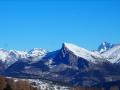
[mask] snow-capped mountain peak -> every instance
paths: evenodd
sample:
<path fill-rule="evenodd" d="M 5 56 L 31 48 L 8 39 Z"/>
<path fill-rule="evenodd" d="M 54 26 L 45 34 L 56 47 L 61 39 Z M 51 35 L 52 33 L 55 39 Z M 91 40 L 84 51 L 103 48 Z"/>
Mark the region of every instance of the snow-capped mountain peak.
<path fill-rule="evenodd" d="M 4 63 L 6 59 L 7 58 L 9 53 L 5 50 L 4 49 L 0 49 L 0 61 L 1 59 Z"/>
<path fill-rule="evenodd" d="M 114 46 L 113 44 L 106 42 L 105 42 L 101 43 L 102 44 L 98 47 L 98 51 L 101 53 L 102 53 L 110 49 Z"/>
<path fill-rule="evenodd" d="M 85 52 L 90 53 L 89 51 L 85 49 L 71 43 L 63 43 L 63 46 L 74 53 L 75 55 L 80 56 L 82 54 L 87 53 Z"/>
<path fill-rule="evenodd" d="M 27 58 L 28 54 L 28 52 L 26 51 L 17 51 L 18 57 L 21 58 Z"/>
<path fill-rule="evenodd" d="M 28 52 L 29 55 L 34 57 L 35 56 L 43 56 L 48 52 L 46 50 L 39 48 L 35 48 L 31 50 Z"/>
<path fill-rule="evenodd" d="M 10 51 L 8 51 L 4 49 L 0 49 L 0 62 L 6 65 L 4 66 L 7 67 L 11 65 L 12 64 L 17 61 L 16 58 L 15 54 L 13 55 L 14 54 Z"/>
<path fill-rule="evenodd" d="M 117 45 L 113 45 L 115 46 L 105 52 L 104 51 L 101 55 L 103 56 L 109 61 L 113 63 L 117 63 L 120 62 L 120 45 L 119 44 Z"/>
<path fill-rule="evenodd" d="M 67 50 L 71 52 L 77 56 L 91 61 L 95 61 L 93 57 L 100 58 L 101 58 L 100 54 L 98 53 L 93 52 L 86 49 L 80 47 L 76 45 L 69 43 L 63 43 L 63 47 L 67 49 Z"/>

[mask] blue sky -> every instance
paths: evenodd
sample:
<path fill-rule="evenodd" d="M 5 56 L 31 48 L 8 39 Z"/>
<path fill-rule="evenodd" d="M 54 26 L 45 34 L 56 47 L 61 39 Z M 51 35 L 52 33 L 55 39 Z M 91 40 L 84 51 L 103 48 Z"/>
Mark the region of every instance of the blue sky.
<path fill-rule="evenodd" d="M 30 49 L 35 47 L 40 48 L 44 48 L 48 50 L 54 50 L 60 48 L 62 43 L 65 42 L 69 42 L 74 43 L 82 47 L 84 47 L 91 50 L 91 49 L 95 49 L 101 42 L 106 41 L 113 43 L 120 43 L 120 1 L 114 0 L 0 0 L 0 46 L 1 48 L 10 49 L 14 49 L 21 50 Z"/>

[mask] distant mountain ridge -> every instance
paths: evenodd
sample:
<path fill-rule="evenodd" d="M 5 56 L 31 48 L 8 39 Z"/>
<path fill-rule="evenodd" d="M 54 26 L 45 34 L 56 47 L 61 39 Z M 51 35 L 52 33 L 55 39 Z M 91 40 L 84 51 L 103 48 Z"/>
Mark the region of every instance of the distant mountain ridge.
<path fill-rule="evenodd" d="M 105 42 L 101 44 L 96 51 L 90 51 L 86 49 L 80 47 L 76 45 L 69 43 L 64 43 L 62 44 L 62 48 L 52 52 L 49 52 L 43 49 L 36 48 L 31 50 L 28 52 L 12 51 L 8 51 L 0 50 L 1 54 L 1 68 L 0 66 L 1 73 L 2 75 L 15 77 L 34 78 L 39 78 L 46 79 L 51 81 L 67 83 L 74 86 L 92 86 L 99 83 L 104 82 L 106 82 L 120 80 L 120 70 L 119 72 L 120 66 L 120 45 L 118 44 L 112 44 Z M 11 60 L 11 59 L 5 57 L 9 57 L 13 59 Z M 6 62 L 7 60 L 10 64 L 8 64 Z M 11 62 L 13 60 L 12 64 Z"/>

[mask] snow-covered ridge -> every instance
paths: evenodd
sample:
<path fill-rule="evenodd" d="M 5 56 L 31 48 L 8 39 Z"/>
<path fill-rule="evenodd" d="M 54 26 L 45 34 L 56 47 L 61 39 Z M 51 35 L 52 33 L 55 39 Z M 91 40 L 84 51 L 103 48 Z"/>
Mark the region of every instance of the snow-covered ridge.
<path fill-rule="evenodd" d="M 95 61 L 96 60 L 92 57 L 101 58 L 102 58 L 100 54 L 98 53 L 94 53 L 96 52 L 89 51 L 86 49 L 80 47 L 76 45 L 69 43 L 65 43 L 63 44 L 65 48 L 66 48 L 77 56 L 80 57 L 84 58 L 91 61 Z"/>
<path fill-rule="evenodd" d="M 116 45 L 112 48 L 105 52 L 101 54 L 103 57 L 107 58 L 107 60 L 113 63 L 118 62 L 120 62 L 120 44 Z"/>
<path fill-rule="evenodd" d="M 82 48 L 78 46 L 71 43 L 63 43 L 63 47 L 67 50 L 71 52 L 78 57 L 80 57 L 92 62 L 95 62 L 99 60 L 100 61 L 110 61 L 112 63 L 120 62 L 120 44 L 113 44 L 115 45 L 105 42 L 101 44 L 99 50 L 100 48 L 100 53 L 98 50 L 94 51 L 90 51 L 84 48 Z M 7 64 L 7 66 L 11 65 L 12 64 L 18 60 L 21 59 L 29 59 L 33 61 L 37 61 L 39 60 L 48 54 L 49 53 L 45 50 L 40 48 L 35 48 L 29 51 L 24 51 L 10 50 L 0 49 L 0 61 L 2 61 L 2 62 Z"/>
<path fill-rule="evenodd" d="M 102 54 L 102 55 L 106 55 L 108 57 L 114 54 L 114 55 L 120 53 L 120 45 L 117 45 L 107 51 L 103 53 Z"/>
<path fill-rule="evenodd" d="M 103 52 L 102 53 L 97 51 L 90 51 L 86 49 L 80 47 L 70 43 L 64 43 L 64 47 L 76 55 L 76 56 L 81 57 L 90 61 L 95 62 L 99 61 L 103 62 L 108 61 L 112 63 L 119 63 L 120 61 L 120 44 L 113 44 L 115 45 L 105 42 L 101 44 L 101 49 L 99 49 Z"/>
<path fill-rule="evenodd" d="M 36 58 L 36 56 L 38 60 L 38 58 L 42 58 L 45 54 L 46 56 L 47 51 L 43 49 L 38 48 L 34 48 L 36 49 L 33 49 L 29 51 L 24 51 L 10 50 L 0 49 L 0 61 L 3 61 L 1 62 L 7 64 L 7 66 L 11 65 L 12 64 L 18 60 L 21 59 L 27 59 L 29 57 Z"/>
<path fill-rule="evenodd" d="M 43 56 L 48 52 L 46 50 L 39 48 L 35 48 L 28 52 L 29 55 L 34 57 L 35 56 Z"/>

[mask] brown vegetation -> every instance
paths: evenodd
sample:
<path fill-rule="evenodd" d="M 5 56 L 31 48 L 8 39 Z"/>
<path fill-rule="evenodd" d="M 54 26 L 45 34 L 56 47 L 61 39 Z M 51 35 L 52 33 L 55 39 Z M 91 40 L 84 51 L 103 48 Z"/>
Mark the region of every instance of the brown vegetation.
<path fill-rule="evenodd" d="M 11 78 L 8 78 L 0 77 L 0 90 L 37 90 L 37 88 L 32 86 L 33 85 L 30 85 L 27 81 L 23 80 L 19 80 L 21 79 L 17 80 L 17 81 Z M 120 87 L 118 86 L 112 86 L 110 87 L 109 88 L 109 89 L 102 88 L 88 87 L 76 87 L 70 90 L 120 90 Z"/>
<path fill-rule="evenodd" d="M 37 90 L 37 88 L 33 87 L 26 81 L 20 80 L 15 82 L 13 79 L 3 78 L 5 77 L 0 77 L 0 90 Z"/>

